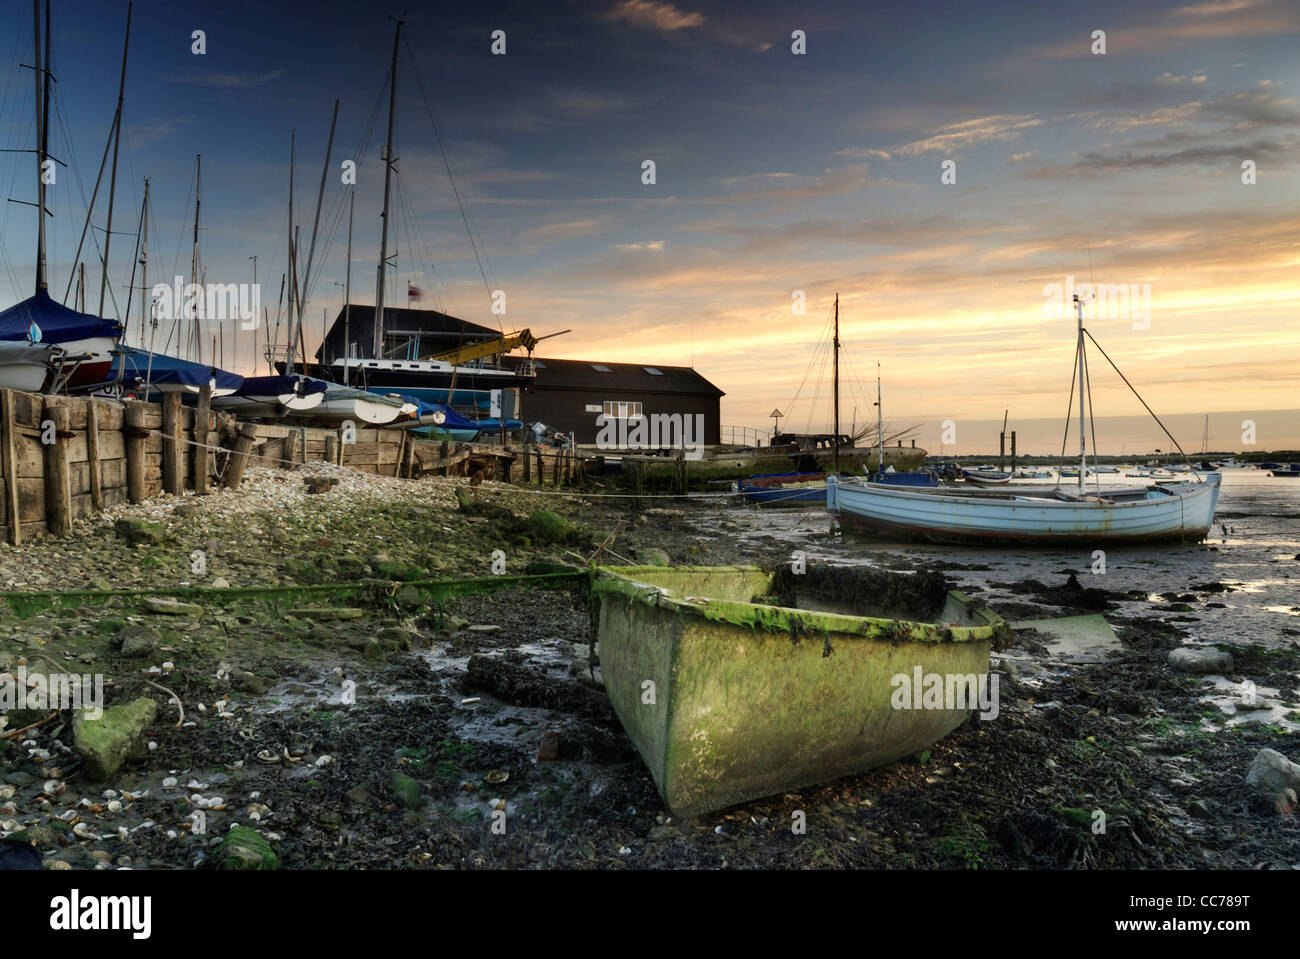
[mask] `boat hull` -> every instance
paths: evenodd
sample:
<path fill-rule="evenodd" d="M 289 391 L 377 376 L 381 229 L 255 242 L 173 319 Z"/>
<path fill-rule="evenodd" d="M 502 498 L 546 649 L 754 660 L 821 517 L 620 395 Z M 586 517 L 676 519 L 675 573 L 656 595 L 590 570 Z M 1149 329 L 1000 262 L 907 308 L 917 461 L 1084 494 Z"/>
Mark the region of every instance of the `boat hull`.
<path fill-rule="evenodd" d="M 961 615 L 950 628 L 751 604 L 750 599 L 765 592 L 772 576 L 752 567 L 700 568 L 625 567 L 601 570 L 593 585 L 599 604 L 599 656 L 606 689 L 622 723 L 644 759 L 671 813 L 690 817 L 862 771 L 909 755 L 950 733 L 970 716 L 970 709 L 896 709 L 894 677 L 915 672 L 987 676 L 990 650 L 1006 624 L 959 593 L 949 593 L 944 617 Z M 792 643 L 792 632 L 810 638 Z"/>
<path fill-rule="evenodd" d="M 1117 498 L 1097 503 L 1053 499 L 1040 493 L 1020 495 L 1014 488 L 1002 488 L 993 495 L 978 496 L 942 491 L 933 493 L 904 491 L 851 480 L 837 482 L 832 478 L 827 485 L 827 510 L 846 526 L 949 543 L 1095 544 L 1125 542 L 1198 541 L 1209 532 L 1217 504 L 1221 477 L 1211 473 L 1203 483 L 1185 483 L 1131 492 L 1102 491 Z"/>

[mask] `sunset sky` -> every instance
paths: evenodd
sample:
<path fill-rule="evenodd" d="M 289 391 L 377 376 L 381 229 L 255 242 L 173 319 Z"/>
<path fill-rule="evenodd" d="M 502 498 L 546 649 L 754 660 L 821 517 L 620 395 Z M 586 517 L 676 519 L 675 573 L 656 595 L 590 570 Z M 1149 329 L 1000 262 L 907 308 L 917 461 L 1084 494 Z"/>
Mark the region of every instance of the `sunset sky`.
<path fill-rule="evenodd" d="M 694 366 L 725 391 L 722 423 L 765 427 L 775 405 L 795 428 L 828 426 L 828 377 L 812 406 L 834 295 L 840 293 L 847 408 L 871 403 L 879 361 L 890 421 L 1026 419 L 1064 414 L 1074 352 L 1074 315 L 1045 316 L 1045 286 L 1067 282 L 1150 286 L 1150 318 L 1085 314 L 1093 334 L 1160 413 L 1296 410 L 1300 364 L 1300 4 L 1293 0 L 1209 0 L 1202 2 L 659 3 L 654 0 L 433 4 L 402 0 L 409 9 L 398 79 L 399 197 L 393 219 L 389 304 L 405 305 L 407 280 L 423 290 L 420 302 L 496 328 L 487 289 L 507 291 L 506 328 L 574 332 L 544 344 L 543 355 Z M 290 129 L 297 129 L 296 217 L 306 249 L 334 98 L 341 100 L 306 333 L 310 349 L 343 300 L 347 199 L 338 164 L 358 160 L 352 301 L 373 303 L 393 27 L 382 7 L 348 3 L 136 2 L 134 12 L 109 280 L 124 306 L 144 176 L 152 180 L 150 282 L 189 272 L 194 154 L 203 153 L 202 258 L 209 282 L 250 282 L 254 254 L 273 323 L 285 259 Z M 68 163 L 51 195 L 50 291 L 61 300 L 116 100 L 126 2 L 53 2 L 58 108 L 50 152 Z M 31 0 L 2 0 L 0 148 L 32 148 Z M 7 202 L 0 211 L 0 309 L 32 293 L 35 211 Z M 1141 413 L 1137 402 L 1094 354 L 1097 415 Z M 0 153 L 4 197 L 35 199 L 32 155 Z M 484 263 L 486 289 L 433 134 L 432 109 Z M 1300 446 L 1300 417 L 1269 415 L 1278 432 L 1262 446 Z M 94 252 L 85 255 L 92 311 L 98 298 L 99 270 Z M 247 333 L 232 369 L 250 372 L 251 342 Z M 492 31 L 506 31 L 507 54 L 491 54 Z M 191 53 L 193 30 L 206 31 L 206 54 Z M 806 34 L 806 55 L 792 53 L 792 31 Z M 644 160 L 655 161 L 657 183 L 642 184 Z M 1105 55 L 1093 54 L 1095 30 L 1105 30 Z M 794 290 L 805 294 L 806 314 L 791 311 Z M 955 164 L 955 184 L 941 183 L 944 161 Z M 1243 184 L 1243 161 L 1254 163 L 1256 183 Z"/>

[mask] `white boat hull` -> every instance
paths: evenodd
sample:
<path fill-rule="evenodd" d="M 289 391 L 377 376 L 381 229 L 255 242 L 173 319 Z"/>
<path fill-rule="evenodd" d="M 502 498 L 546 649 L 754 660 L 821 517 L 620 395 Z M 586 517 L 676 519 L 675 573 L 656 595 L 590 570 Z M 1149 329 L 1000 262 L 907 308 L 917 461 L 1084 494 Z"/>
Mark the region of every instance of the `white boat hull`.
<path fill-rule="evenodd" d="M 891 487 L 851 478 L 827 478 L 827 510 L 846 525 L 922 538 L 938 542 L 1011 542 L 1050 545 L 1075 542 L 1085 544 L 1164 541 L 1199 541 L 1211 528 L 1220 488 L 1220 475 L 1210 473 L 1203 482 L 1126 490 L 1105 490 L 1103 499 L 1057 499 L 1050 490 L 1005 488 L 980 495 Z"/>
<path fill-rule="evenodd" d="M 57 351 L 56 347 L 41 343 L 33 344 L 23 341 L 0 341 L 0 387 L 33 393 L 41 393 L 51 372 L 51 355 Z"/>

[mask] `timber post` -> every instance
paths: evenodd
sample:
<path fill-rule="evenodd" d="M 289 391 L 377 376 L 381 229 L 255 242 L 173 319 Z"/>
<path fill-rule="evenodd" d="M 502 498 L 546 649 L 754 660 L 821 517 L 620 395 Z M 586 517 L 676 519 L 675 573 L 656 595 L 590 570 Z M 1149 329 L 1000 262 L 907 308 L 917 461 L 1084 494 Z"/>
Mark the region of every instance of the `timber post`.
<path fill-rule="evenodd" d="M 194 443 L 192 460 L 193 488 L 197 495 L 205 495 L 209 489 L 208 456 L 208 438 L 212 390 L 211 385 L 205 384 L 201 389 L 195 414 L 192 434 Z"/>
<path fill-rule="evenodd" d="M 123 434 L 126 457 L 126 466 L 128 499 L 133 505 L 143 502 L 146 497 L 145 477 L 146 473 L 146 441 L 149 431 L 144 427 L 146 404 L 134 401 L 127 401 L 125 405 Z"/>
<path fill-rule="evenodd" d="M 163 394 L 162 415 L 163 453 L 163 491 L 176 496 L 184 495 L 184 479 L 182 453 L 182 421 L 181 398 L 178 392 L 167 391 Z"/>
<path fill-rule="evenodd" d="M 54 397 L 47 397 L 44 403 L 41 426 L 45 457 L 46 520 L 49 531 L 57 536 L 69 533 L 72 525 L 72 507 L 70 473 L 70 410 L 63 404 L 67 401 Z"/>
<path fill-rule="evenodd" d="M 19 491 L 18 468 L 15 441 L 14 406 L 13 389 L 4 389 L 0 394 L 0 416 L 4 417 L 0 423 L 0 442 L 2 446 L 3 468 L 5 488 L 5 504 L 11 543 L 16 546 L 22 543 L 21 526 L 21 518 L 19 510 Z"/>
<path fill-rule="evenodd" d="M 245 470 L 252 444 L 258 433 L 258 427 L 254 424 L 244 424 L 239 435 L 235 441 L 224 482 L 226 488 L 237 488 L 242 481 L 242 477 Z"/>

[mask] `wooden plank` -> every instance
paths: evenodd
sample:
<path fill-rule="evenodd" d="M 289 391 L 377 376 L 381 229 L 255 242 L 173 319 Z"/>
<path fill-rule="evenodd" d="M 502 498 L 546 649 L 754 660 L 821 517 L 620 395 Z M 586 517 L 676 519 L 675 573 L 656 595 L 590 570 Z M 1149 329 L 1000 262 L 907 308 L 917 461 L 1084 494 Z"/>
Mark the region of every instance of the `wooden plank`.
<path fill-rule="evenodd" d="M 9 540 L 13 545 L 20 545 L 22 541 L 21 521 L 18 504 L 19 485 L 15 445 L 14 422 L 15 415 L 14 390 L 5 389 L 0 392 L 0 444 L 0 469 L 3 469 Z"/>
<path fill-rule="evenodd" d="M 56 535 L 64 535 L 70 532 L 72 524 L 72 497 L 70 485 L 69 439 L 71 414 L 69 409 L 59 397 L 46 397 L 43 413 L 44 419 L 54 424 L 53 442 L 45 444 L 46 470 L 45 482 L 46 498 L 46 520 L 49 531 Z"/>
<path fill-rule="evenodd" d="M 97 511 L 102 509 L 103 503 L 101 466 L 98 436 L 97 405 L 93 399 L 87 399 L 86 404 L 86 439 L 87 443 L 90 493 L 93 509 Z"/>

